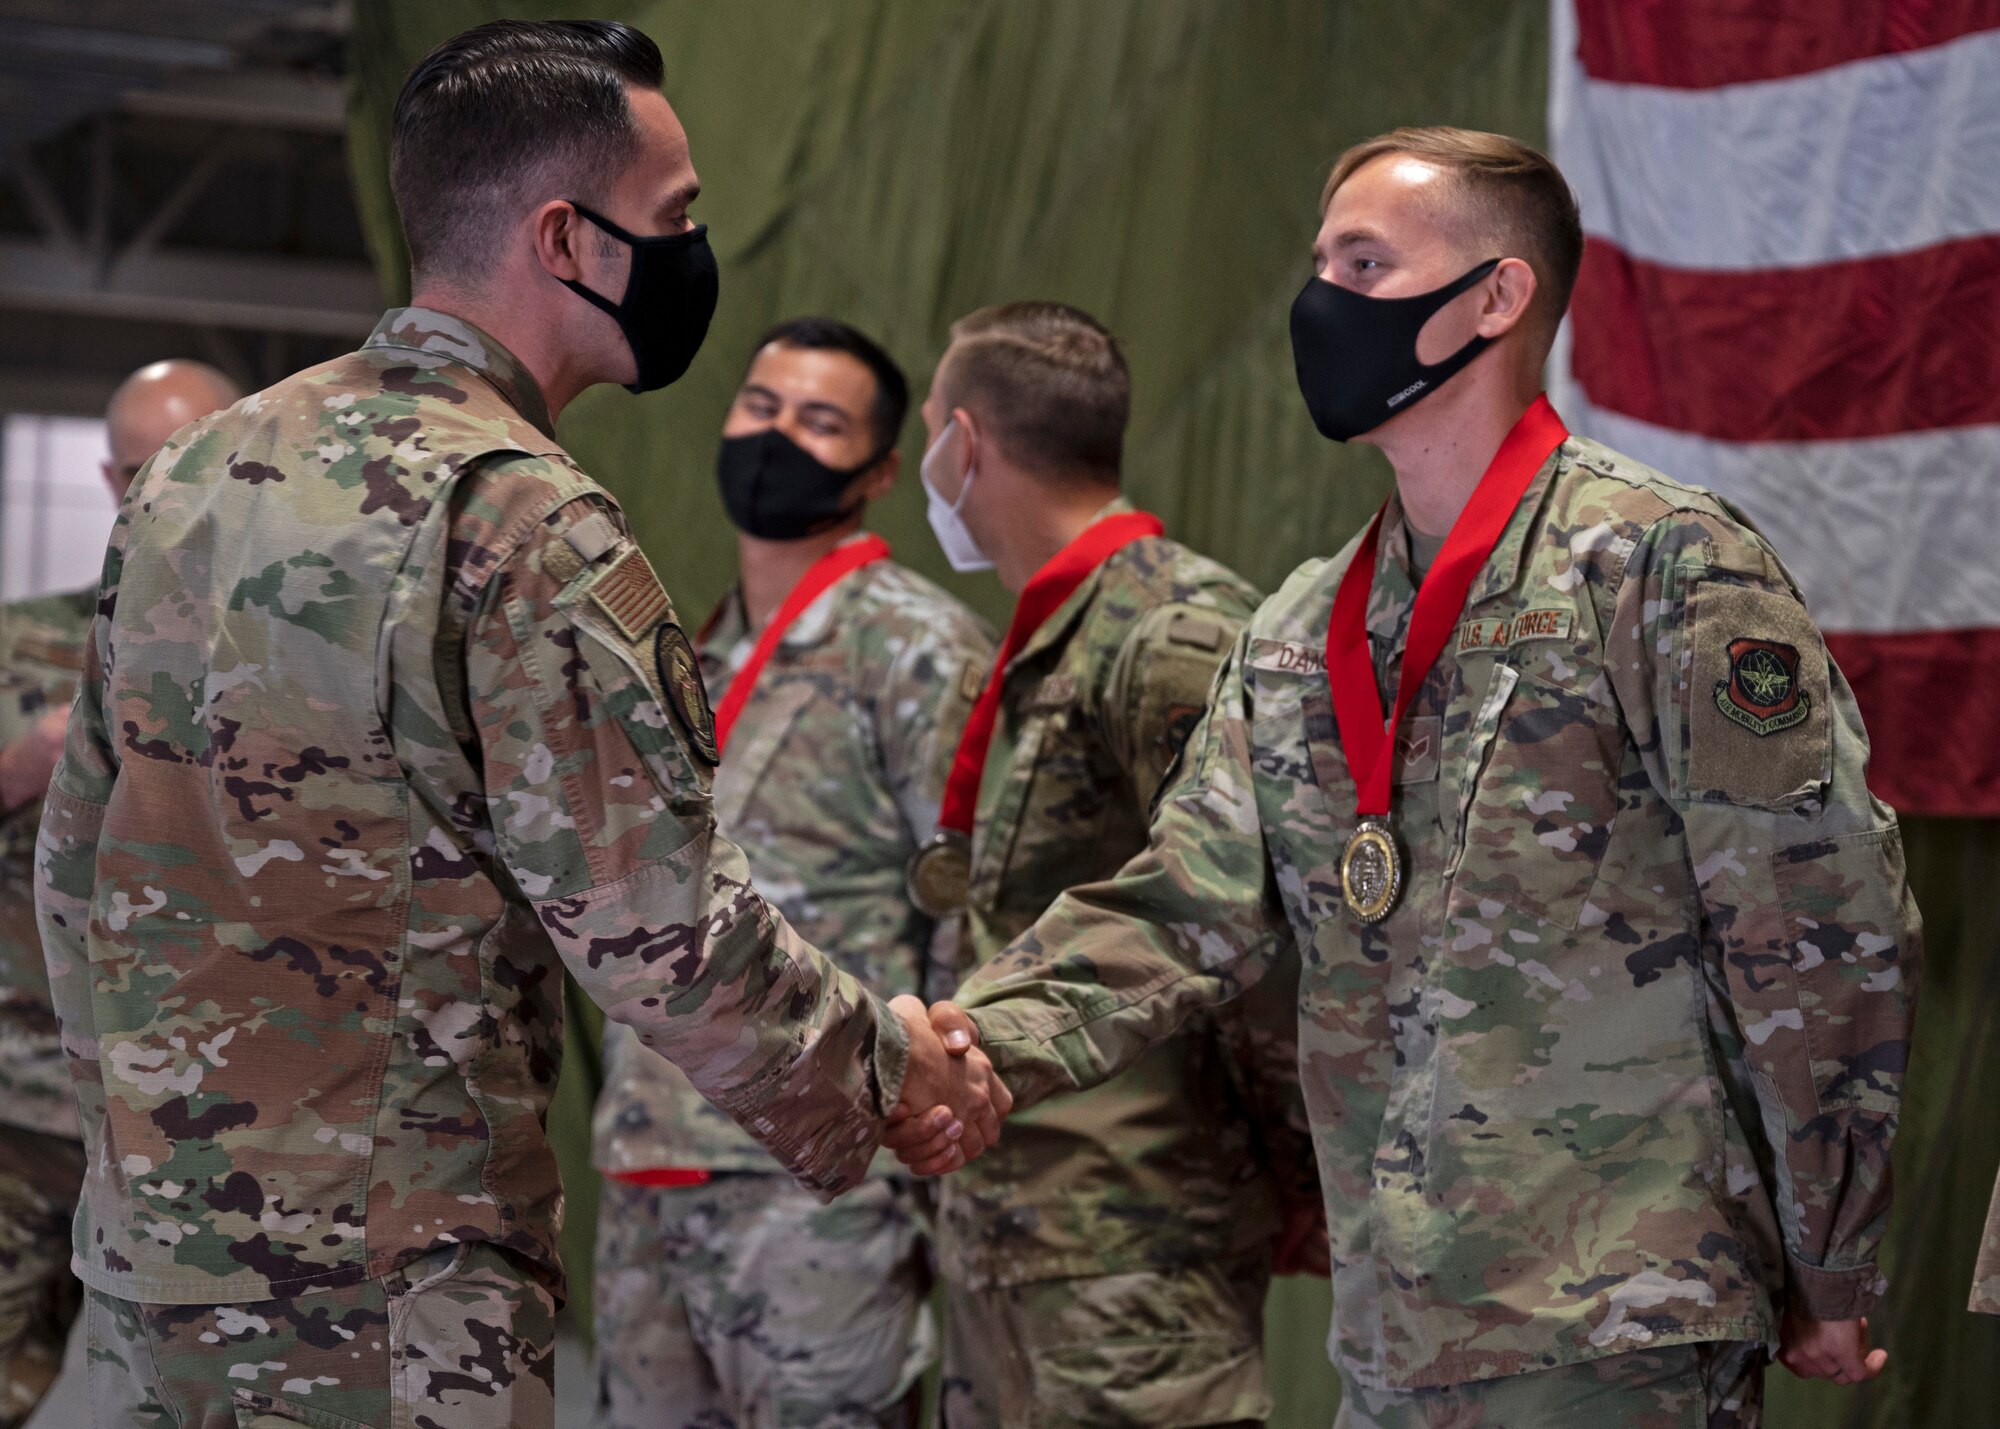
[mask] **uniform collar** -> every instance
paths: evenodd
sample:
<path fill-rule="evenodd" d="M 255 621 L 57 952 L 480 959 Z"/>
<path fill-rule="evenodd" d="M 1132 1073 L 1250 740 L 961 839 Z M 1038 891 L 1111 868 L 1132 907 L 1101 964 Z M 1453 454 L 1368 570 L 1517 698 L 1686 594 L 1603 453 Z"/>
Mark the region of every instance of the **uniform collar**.
<path fill-rule="evenodd" d="M 842 623 L 840 613 L 867 580 L 869 571 L 865 568 L 836 583 L 805 608 L 780 640 L 779 648 L 787 651 L 813 648 L 831 639 Z M 749 629 L 740 581 L 732 586 L 703 627 L 698 642 L 705 648 L 712 647 L 722 659 L 736 644 L 762 632 Z M 870 532 L 859 529 L 833 548 L 837 550 L 869 537 Z"/>
<path fill-rule="evenodd" d="M 1411 573 L 1408 525 L 1398 494 L 1392 493 L 1384 508 L 1367 615 L 1368 633 L 1381 640 L 1394 641 L 1400 636 L 1418 587 Z M 1476 577 L 1464 603 L 1467 611 L 1510 590 L 1516 585 L 1529 540 L 1555 476 L 1566 460 L 1564 443 L 1546 460 L 1524 493 L 1494 549 Z"/>
<path fill-rule="evenodd" d="M 1023 644 L 1008 664 L 1007 670 L 1012 671 L 1063 641 L 1094 599 L 1105 567 L 1121 553 L 1115 551 L 1085 577 L 1076 589 Z M 1093 516 L 1089 525 L 1094 525 L 1107 517 L 1129 513 L 1137 509 L 1121 494 L 1108 503 Z"/>
<path fill-rule="evenodd" d="M 364 344 L 364 348 L 396 348 L 416 351 L 453 361 L 482 375 L 522 417 L 553 440 L 554 425 L 539 386 L 523 364 L 495 339 L 467 320 L 431 309 L 413 306 L 387 311 Z"/>

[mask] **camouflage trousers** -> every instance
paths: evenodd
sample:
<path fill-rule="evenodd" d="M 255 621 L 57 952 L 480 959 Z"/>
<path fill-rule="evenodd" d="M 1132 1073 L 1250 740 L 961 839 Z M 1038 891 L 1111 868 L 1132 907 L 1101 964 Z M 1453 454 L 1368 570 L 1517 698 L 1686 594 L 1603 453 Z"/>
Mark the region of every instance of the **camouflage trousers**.
<path fill-rule="evenodd" d="M 1569 1366 L 1438 1389 L 1380 1392 L 1343 1383 L 1343 1401 L 1334 1429 L 1568 1429 L 1761 1429 L 1766 1352 L 1762 1343 L 1726 1341 L 1629 1351 Z"/>
<path fill-rule="evenodd" d="M 554 1418 L 553 1298 L 517 1261 L 491 1246 L 476 1243 L 426 1255 L 390 1277 L 296 1298 L 228 1305 L 176 1305 L 129 1302 L 90 1290 L 86 1311 L 88 1346 L 87 1389 L 97 1429 L 493 1429 L 552 1429 Z"/>
<path fill-rule="evenodd" d="M 719 1173 L 706 1186 L 657 1190 L 607 1180 L 600 1210 L 595 1285 L 600 1425 L 608 1429 L 896 1429 L 916 1423 L 920 1380 L 936 1356 L 925 1221 L 912 1186 L 900 1180 L 871 1180 L 827 1206 L 780 1174 Z"/>
<path fill-rule="evenodd" d="M 1109 1429 L 1113 1426 L 1157 1426 L 1161 1429 L 1260 1423 L 1271 1413 L 1263 1353 L 1263 1308 L 1269 1284 L 1269 1254 L 1172 1271 L 1113 1274 L 973 1290 L 947 1284 L 947 1332 L 942 1417 L 946 1429 Z"/>
<path fill-rule="evenodd" d="M 72 1215 L 83 1183 L 84 1157 L 81 1142 L 21 1128 L 0 1125 L 0 1429 L 12 1429 L 26 1420 L 61 1371 L 69 1330 L 81 1302 L 81 1287 L 70 1271 Z"/>

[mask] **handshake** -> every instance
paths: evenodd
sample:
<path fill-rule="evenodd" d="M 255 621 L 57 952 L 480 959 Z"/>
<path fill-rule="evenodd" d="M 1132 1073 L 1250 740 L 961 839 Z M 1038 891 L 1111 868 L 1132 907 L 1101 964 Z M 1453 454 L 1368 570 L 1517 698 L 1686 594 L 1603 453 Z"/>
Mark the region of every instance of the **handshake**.
<path fill-rule="evenodd" d="M 917 997 L 905 995 L 890 1000 L 889 1007 L 904 1022 L 910 1049 L 899 1102 L 891 1114 L 883 1143 L 916 1176 L 938 1176 L 957 1170 L 989 1149 L 999 1138 L 1000 1124 L 1012 1107 L 1013 1097 L 978 1046 L 978 1030 L 968 1015 L 953 1003 L 943 1001 L 929 1008 Z"/>

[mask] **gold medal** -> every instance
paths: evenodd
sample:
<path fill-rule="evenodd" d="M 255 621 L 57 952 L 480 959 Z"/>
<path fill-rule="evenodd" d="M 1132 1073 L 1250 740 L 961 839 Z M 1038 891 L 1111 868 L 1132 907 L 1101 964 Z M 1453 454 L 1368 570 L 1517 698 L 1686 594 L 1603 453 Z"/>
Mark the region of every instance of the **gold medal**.
<path fill-rule="evenodd" d="M 1385 818 L 1364 818 L 1346 844 L 1340 864 L 1343 896 L 1350 910 L 1365 924 L 1375 924 L 1390 914 L 1398 899 L 1403 885 L 1403 865 L 1400 850 Z"/>
<path fill-rule="evenodd" d="M 971 865 L 969 836 L 957 830 L 939 830 L 910 860 L 906 874 L 906 887 L 911 904 L 925 916 L 938 920 L 953 916 L 968 905 Z"/>

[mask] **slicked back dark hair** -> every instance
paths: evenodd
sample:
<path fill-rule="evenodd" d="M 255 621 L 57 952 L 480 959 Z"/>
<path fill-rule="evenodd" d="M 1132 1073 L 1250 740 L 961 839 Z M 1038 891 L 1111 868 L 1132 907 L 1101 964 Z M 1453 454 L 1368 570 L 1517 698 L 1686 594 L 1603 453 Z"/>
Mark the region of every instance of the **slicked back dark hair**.
<path fill-rule="evenodd" d="M 633 159 L 639 143 L 626 92 L 628 85 L 659 90 L 663 80 L 663 57 L 650 37 L 617 21 L 498 21 L 467 30 L 433 49 L 409 74 L 394 109 L 389 178 L 416 275 L 476 280 L 482 277 L 503 234 L 533 205 L 563 196 L 595 201 Z"/>
<path fill-rule="evenodd" d="M 885 453 L 897 443 L 909 407 L 909 389 L 905 373 L 885 349 L 852 325 L 827 316 L 805 316 L 781 322 L 768 329 L 752 348 L 752 358 L 773 342 L 808 350 L 843 352 L 852 356 L 868 368 L 875 380 L 875 394 L 869 415 L 877 450 Z"/>

